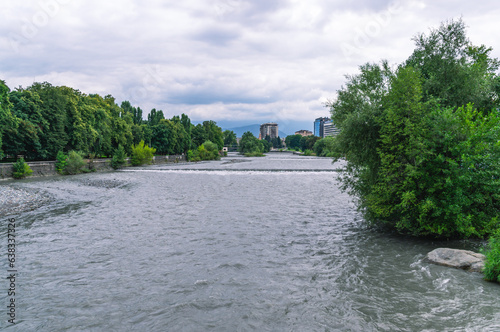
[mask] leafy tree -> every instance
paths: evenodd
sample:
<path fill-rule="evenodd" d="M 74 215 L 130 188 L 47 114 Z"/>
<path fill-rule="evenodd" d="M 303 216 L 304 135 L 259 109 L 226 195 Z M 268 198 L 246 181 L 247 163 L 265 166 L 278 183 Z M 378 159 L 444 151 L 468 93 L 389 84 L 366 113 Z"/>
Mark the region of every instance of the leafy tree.
<path fill-rule="evenodd" d="M 47 153 L 40 141 L 40 137 L 48 128 L 48 123 L 43 117 L 41 113 L 41 107 L 42 101 L 37 94 L 20 88 L 10 93 L 9 98 L 12 103 L 12 111 L 13 119 L 16 124 L 6 127 L 7 134 L 4 143 L 6 152 L 11 155 L 23 155 L 30 159 L 46 159 Z"/>
<path fill-rule="evenodd" d="M 498 77 L 495 73 L 499 67 L 499 60 L 489 57 L 492 49 L 485 46 L 474 46 L 466 36 L 465 23 L 460 19 L 443 23 L 438 29 L 432 29 L 428 35 L 420 34 L 415 37 L 416 49 L 406 62 L 405 66 L 411 66 L 420 71 L 424 79 L 423 84 L 423 101 L 434 99 L 444 107 L 459 107 L 472 102 L 479 110 L 488 112 L 495 108 L 498 103 L 499 94 L 498 87 Z"/>
<path fill-rule="evenodd" d="M 205 130 L 207 136 L 207 140 L 211 141 L 217 145 L 219 151 L 223 149 L 224 145 L 224 143 L 222 129 L 218 126 L 217 125 L 215 121 L 209 120 L 210 121 L 205 121 L 203 122 L 203 126 Z"/>
<path fill-rule="evenodd" d="M 361 74 L 349 77 L 346 86 L 341 88 L 335 101 L 329 103 L 334 124 L 342 130 L 333 140 L 331 146 L 335 160 L 345 159 L 347 164 L 341 177 L 343 188 L 358 197 L 359 206 L 369 221 L 390 226 L 404 233 L 442 237 L 467 237 L 488 235 L 500 226 L 497 216 L 500 211 L 500 171 L 498 167 L 500 160 L 500 120 L 498 96 L 492 87 L 497 77 L 491 70 L 496 68 L 497 61 L 489 58 L 487 48 L 475 48 L 466 40 L 462 22 L 452 22 L 443 25 L 428 38 L 422 35 L 417 38 L 417 48 L 412 56 L 393 73 L 384 61 L 382 65 L 368 64 L 360 67 Z M 317 143 L 318 150 L 322 143 Z"/>
<path fill-rule="evenodd" d="M 300 135 L 288 135 L 285 139 L 285 143 L 289 149 L 300 149 L 301 147 L 300 143 L 301 141 L 302 136 Z"/>
<path fill-rule="evenodd" d="M 318 156 L 325 157 L 332 157 L 334 156 L 335 146 L 335 141 L 334 137 L 328 136 L 327 137 L 317 140 L 313 147 L 313 149 L 314 153 Z"/>
<path fill-rule="evenodd" d="M 137 166 L 145 164 L 151 164 L 155 153 L 157 149 L 146 146 L 143 140 L 139 144 L 132 146 L 132 152 L 131 163 L 133 166 Z"/>
<path fill-rule="evenodd" d="M 4 152 L 2 148 L 3 144 L 3 137 L 5 134 L 5 128 L 11 128 L 12 130 L 16 130 L 18 125 L 14 119 L 11 113 L 12 104 L 9 99 L 9 94 L 10 90 L 7 86 L 3 80 L 0 80 L 0 159 L 4 158 Z"/>
<path fill-rule="evenodd" d="M 23 158 L 19 158 L 13 166 L 13 177 L 16 179 L 21 179 L 31 175 L 33 172 L 30 167 L 25 161 Z"/>
<path fill-rule="evenodd" d="M 192 138 L 193 146 L 196 147 L 202 144 L 207 140 L 208 140 L 208 135 L 206 131 L 204 126 L 201 124 L 197 124 L 196 126 L 192 125 Z"/>
<path fill-rule="evenodd" d="M 157 111 L 155 108 L 153 108 L 148 115 L 148 125 L 152 127 L 159 124 L 160 120 L 166 119 L 165 118 L 162 110 Z"/>
<path fill-rule="evenodd" d="M 86 164 L 87 163 L 83 160 L 82 153 L 73 150 L 69 152 L 65 169 L 64 169 L 66 174 L 74 175 L 75 174 L 81 173 L 83 168 Z"/>
<path fill-rule="evenodd" d="M 278 135 L 278 137 L 271 139 L 271 144 L 273 148 L 282 148 L 283 146 L 282 142 L 280 137 Z"/>
<path fill-rule="evenodd" d="M 111 165 L 113 169 L 117 169 L 121 168 L 125 164 L 127 156 L 124 148 L 122 145 L 119 145 L 119 146 L 115 151 L 112 158 Z"/>
<path fill-rule="evenodd" d="M 63 174 L 67 165 L 67 160 L 68 156 L 63 153 L 63 151 L 58 151 L 56 158 L 56 165 L 55 163 L 56 170 L 59 174 Z"/>
<path fill-rule="evenodd" d="M 225 130 L 223 133 L 224 146 L 229 147 L 234 146 L 232 145 L 237 145 L 237 139 L 236 135 L 233 131 L 229 130 Z"/>
<path fill-rule="evenodd" d="M 486 259 L 485 266 L 483 271 L 486 280 L 490 281 L 494 281 L 500 283 L 500 230 L 498 230 L 490 237 L 488 247 L 485 253 Z"/>
<path fill-rule="evenodd" d="M 169 150 L 169 146 L 171 143 L 172 133 L 169 124 L 168 120 L 162 119 L 157 125 L 151 126 L 152 132 L 153 132 L 151 140 L 151 146 L 155 148 L 158 154 L 168 154 Z"/>
<path fill-rule="evenodd" d="M 312 150 L 314 146 L 314 145 L 320 138 L 316 136 L 304 136 L 300 138 L 300 149 L 303 151 L 308 150 Z"/>
<path fill-rule="evenodd" d="M 263 141 L 262 141 L 257 138 L 249 131 L 246 131 L 242 136 L 241 141 L 240 139 L 239 149 L 240 153 L 244 154 L 249 153 L 261 153 L 265 152 L 265 147 Z"/>

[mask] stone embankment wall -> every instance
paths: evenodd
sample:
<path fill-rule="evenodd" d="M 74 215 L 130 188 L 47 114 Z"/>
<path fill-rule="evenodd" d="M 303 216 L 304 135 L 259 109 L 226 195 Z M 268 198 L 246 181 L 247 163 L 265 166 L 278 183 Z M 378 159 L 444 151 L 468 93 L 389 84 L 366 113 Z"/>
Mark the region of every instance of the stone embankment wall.
<path fill-rule="evenodd" d="M 43 176 L 51 176 L 58 175 L 55 166 L 56 161 L 43 161 L 41 162 L 27 162 L 27 163 L 33 171 L 32 176 L 38 177 Z M 90 169 L 94 169 L 97 171 L 107 171 L 112 170 L 110 157 L 109 159 L 95 159 L 91 162 L 87 160 L 87 164 L 86 168 Z M 155 156 L 153 159 L 153 164 L 173 163 L 186 161 L 186 155 L 172 155 L 170 156 Z M 13 167 L 13 163 L 6 163 L 4 164 L 0 164 L 0 180 L 5 179 L 12 179 Z M 129 160 L 127 160 L 127 166 L 131 166 Z"/>

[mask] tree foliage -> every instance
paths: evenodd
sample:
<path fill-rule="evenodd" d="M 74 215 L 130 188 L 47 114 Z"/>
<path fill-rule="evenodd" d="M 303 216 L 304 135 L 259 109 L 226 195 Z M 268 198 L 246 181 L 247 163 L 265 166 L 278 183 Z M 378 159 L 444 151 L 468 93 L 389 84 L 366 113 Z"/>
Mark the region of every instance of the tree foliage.
<path fill-rule="evenodd" d="M 33 172 L 30 167 L 25 161 L 23 158 L 19 158 L 13 165 L 13 177 L 16 179 L 21 179 L 31 175 Z"/>
<path fill-rule="evenodd" d="M 132 150 L 131 163 L 133 166 L 137 166 L 145 164 L 151 164 L 155 153 L 157 149 L 147 146 L 143 140 L 139 144 L 132 146 Z"/>
<path fill-rule="evenodd" d="M 266 148 L 269 148 L 268 142 L 264 140 L 260 140 L 253 135 L 250 131 L 248 131 L 243 134 L 239 144 L 239 152 L 243 154 L 261 154 L 265 152 L 266 152 Z M 264 142 L 268 143 L 264 146 Z"/>
<path fill-rule="evenodd" d="M 383 61 L 381 65 L 367 64 L 360 67 L 360 74 L 347 77 L 347 83 L 338 93 L 337 99 L 329 104 L 334 124 L 340 129 L 340 133 L 328 146 L 335 160 L 345 159 L 347 163 L 341 179 L 345 190 L 358 197 L 359 206 L 369 221 L 390 226 L 404 233 L 442 237 L 481 237 L 491 233 L 500 226 L 497 219 L 500 208 L 500 144 L 500 121 L 498 93 L 496 89 L 498 61 L 489 57 L 490 48 L 472 46 L 465 36 L 464 23 L 460 20 L 445 23 L 428 36 L 420 35 L 416 37 L 416 49 L 409 59 L 394 71 Z M 316 148 L 322 152 L 322 142 L 318 141 Z"/>
<path fill-rule="evenodd" d="M 214 121 L 206 121 L 197 126 L 193 126 L 188 116 L 184 114 L 167 119 L 163 111 L 154 109 L 147 115 L 147 120 L 143 120 L 142 108 L 134 106 L 128 101 L 123 101 L 119 107 L 112 96 L 108 95 L 103 97 L 96 94 L 87 95 L 75 89 L 63 86 L 54 86 L 46 82 L 34 84 L 26 88 L 18 88 L 11 92 L 4 81 L 0 81 L 0 159 L 6 154 L 12 156 L 23 155 L 29 160 L 54 160 L 59 151 L 80 151 L 85 155 L 92 155 L 104 157 L 112 156 L 121 144 L 126 154 L 132 154 L 132 145 L 138 145 L 142 140 L 161 154 L 185 154 L 189 149 L 196 148 L 208 140 L 214 142 L 220 151 L 224 144 L 222 131 Z"/>

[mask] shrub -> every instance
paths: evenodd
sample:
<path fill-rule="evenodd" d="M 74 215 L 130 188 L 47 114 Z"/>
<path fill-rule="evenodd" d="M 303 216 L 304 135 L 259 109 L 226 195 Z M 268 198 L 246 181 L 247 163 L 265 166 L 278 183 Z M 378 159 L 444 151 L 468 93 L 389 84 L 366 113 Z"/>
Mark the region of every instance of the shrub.
<path fill-rule="evenodd" d="M 216 160 L 220 159 L 220 156 L 218 150 L 218 146 L 214 143 L 208 140 L 207 139 L 202 145 L 206 151 L 205 159 L 204 157 L 203 160 Z"/>
<path fill-rule="evenodd" d="M 145 144 L 143 140 L 141 140 L 137 145 L 133 145 L 132 148 L 132 153 L 131 162 L 133 166 L 137 166 L 145 164 L 151 164 L 152 162 L 153 157 L 156 150 L 155 148 L 152 148 L 146 145 Z"/>
<path fill-rule="evenodd" d="M 121 168 L 125 163 L 125 159 L 127 158 L 124 147 L 122 145 L 118 145 L 120 146 L 115 150 L 111 163 L 112 168 L 115 169 Z"/>
<path fill-rule="evenodd" d="M 500 230 L 498 230 L 489 238 L 489 245 L 487 251 L 485 252 L 486 260 L 484 270 L 483 270 L 486 280 L 500 282 Z"/>
<path fill-rule="evenodd" d="M 77 174 L 83 171 L 82 169 L 86 164 L 86 163 L 83 159 L 81 153 L 72 150 L 71 152 L 70 150 L 67 160 L 67 164 L 65 168 L 65 173 L 68 174 Z"/>
<path fill-rule="evenodd" d="M 316 155 L 312 150 L 308 149 L 306 149 L 303 154 L 303 156 L 314 156 Z"/>
<path fill-rule="evenodd" d="M 67 160 L 68 156 L 66 155 L 61 151 L 60 150 L 57 154 L 55 168 L 56 166 L 56 170 L 59 174 L 63 174 L 65 170 L 67 164 Z"/>
<path fill-rule="evenodd" d="M 13 177 L 17 179 L 21 179 L 31 175 L 33 171 L 31 169 L 29 165 L 25 162 L 23 158 L 19 158 L 16 163 L 14 163 L 13 167 L 14 171 L 13 173 Z"/>

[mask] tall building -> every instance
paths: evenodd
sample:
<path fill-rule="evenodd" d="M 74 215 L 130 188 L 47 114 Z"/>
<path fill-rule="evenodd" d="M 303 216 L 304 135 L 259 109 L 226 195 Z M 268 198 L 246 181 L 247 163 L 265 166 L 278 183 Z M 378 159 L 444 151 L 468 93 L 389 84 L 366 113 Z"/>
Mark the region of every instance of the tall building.
<path fill-rule="evenodd" d="M 330 118 L 326 117 L 321 117 L 314 120 L 314 135 L 318 137 L 324 137 L 324 126 L 325 122 L 330 121 L 331 121 Z"/>
<path fill-rule="evenodd" d="M 323 138 L 329 136 L 336 136 L 339 132 L 339 131 L 330 119 L 328 121 L 324 123 L 323 128 Z"/>
<path fill-rule="evenodd" d="M 271 139 L 276 138 L 279 136 L 278 125 L 277 123 L 265 123 L 260 125 L 260 133 L 259 135 L 261 139 L 265 139 L 268 135 Z"/>

